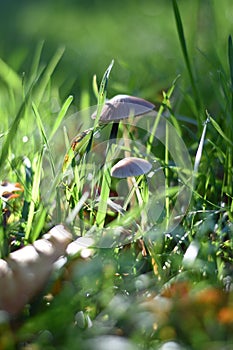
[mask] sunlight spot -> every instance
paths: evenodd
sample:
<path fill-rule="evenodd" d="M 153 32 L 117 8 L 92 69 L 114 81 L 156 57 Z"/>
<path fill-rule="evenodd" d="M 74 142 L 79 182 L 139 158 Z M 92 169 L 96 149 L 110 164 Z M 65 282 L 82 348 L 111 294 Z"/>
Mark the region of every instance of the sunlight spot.
<path fill-rule="evenodd" d="M 199 244 L 197 242 L 193 241 L 189 246 L 188 249 L 187 249 L 183 259 L 183 264 L 189 265 L 193 264 L 198 254 L 199 248 Z"/>
<path fill-rule="evenodd" d="M 22 139 L 23 143 L 27 143 L 29 139 L 28 136 L 25 135 L 25 137 L 24 135 Z"/>
<path fill-rule="evenodd" d="M 84 248 L 81 252 L 81 256 L 84 260 L 85 259 L 91 256 L 92 255 L 92 251 L 90 249 L 86 248 Z"/>
<path fill-rule="evenodd" d="M 154 174 L 154 172 L 152 171 L 148 173 L 147 176 L 148 178 L 152 178 Z"/>
<path fill-rule="evenodd" d="M 96 139 L 100 138 L 101 134 L 100 132 L 96 132 L 94 135 L 95 140 Z"/>
<path fill-rule="evenodd" d="M 87 180 L 90 181 L 93 179 L 93 174 L 92 173 L 88 173 L 87 176 Z"/>
<path fill-rule="evenodd" d="M 180 350 L 181 348 L 178 344 L 172 341 L 170 341 L 165 343 L 158 349 L 161 350 Z"/>
<path fill-rule="evenodd" d="M 24 157 L 23 162 L 25 166 L 25 167 L 30 169 L 31 167 L 31 162 L 28 157 Z"/>

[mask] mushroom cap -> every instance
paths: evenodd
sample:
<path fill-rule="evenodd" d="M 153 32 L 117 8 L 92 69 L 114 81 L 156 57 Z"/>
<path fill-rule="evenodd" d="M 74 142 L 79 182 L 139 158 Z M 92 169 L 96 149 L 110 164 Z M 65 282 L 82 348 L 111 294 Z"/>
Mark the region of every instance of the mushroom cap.
<path fill-rule="evenodd" d="M 119 122 L 120 120 L 128 118 L 130 116 L 139 116 L 149 112 L 155 108 L 154 104 L 141 98 L 133 96 L 125 95 L 116 95 L 116 96 L 107 101 L 103 107 L 101 112 L 100 121 L 102 123 L 115 122 Z M 96 118 L 97 112 L 94 112 L 91 117 L 94 119 Z"/>
<path fill-rule="evenodd" d="M 153 165 L 149 162 L 147 160 L 135 157 L 126 157 L 115 164 L 111 169 L 111 176 L 118 178 L 124 178 L 134 176 L 139 176 L 147 173 L 151 170 L 152 166 Z"/>

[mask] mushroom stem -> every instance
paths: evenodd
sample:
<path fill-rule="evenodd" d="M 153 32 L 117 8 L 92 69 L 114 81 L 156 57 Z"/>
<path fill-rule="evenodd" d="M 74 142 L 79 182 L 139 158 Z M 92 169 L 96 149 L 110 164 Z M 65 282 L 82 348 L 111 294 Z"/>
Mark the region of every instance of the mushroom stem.
<path fill-rule="evenodd" d="M 119 123 L 114 122 L 111 129 L 110 138 L 109 136 L 110 141 L 117 138 L 118 131 L 119 127 Z"/>
<path fill-rule="evenodd" d="M 135 157 L 127 157 L 122 159 L 111 168 L 111 176 L 118 178 L 126 178 L 130 177 L 132 180 L 132 186 L 129 193 L 128 197 L 123 207 L 125 211 L 129 203 L 132 203 L 132 199 L 135 193 L 137 198 L 139 206 L 141 209 L 141 219 L 141 225 L 143 231 L 146 223 L 146 214 L 143 207 L 144 205 L 144 200 L 140 191 L 139 184 L 142 179 L 141 174 L 143 176 L 151 170 L 152 164 L 149 162 L 147 160 Z M 134 178 L 137 177 L 137 180 Z M 146 200 L 145 203 L 146 205 Z"/>
<path fill-rule="evenodd" d="M 128 137 L 128 133 L 129 133 L 125 124 L 123 122 L 123 133 L 125 148 L 126 148 L 125 153 L 125 157 L 130 157 L 130 141 Z M 135 178 L 136 177 L 127 177 L 127 182 L 129 191 L 134 185 L 136 181 Z M 135 201 L 135 196 L 134 195 L 131 199 L 130 204 L 133 208 L 134 207 Z"/>

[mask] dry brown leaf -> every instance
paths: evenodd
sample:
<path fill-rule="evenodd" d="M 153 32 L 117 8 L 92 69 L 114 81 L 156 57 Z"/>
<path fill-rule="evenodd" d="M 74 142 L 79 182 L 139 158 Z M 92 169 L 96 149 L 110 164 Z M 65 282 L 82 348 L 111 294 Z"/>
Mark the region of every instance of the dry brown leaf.
<path fill-rule="evenodd" d="M 26 246 L 10 254 L 9 257 L 4 260 L 0 258 L 0 282 L 1 286 L 0 291 L 0 309 L 8 312 L 13 315 L 17 314 L 31 299 L 34 296 L 42 289 L 52 271 L 54 262 L 60 257 L 65 254 L 67 246 L 71 242 L 72 236 L 61 224 L 53 228 L 40 239 L 34 242 L 34 244 Z"/>
<path fill-rule="evenodd" d="M 23 187 L 20 185 L 22 184 L 16 183 L 15 184 L 5 181 L 0 184 L 0 198 L 2 199 L 9 200 L 9 199 L 18 197 L 20 195 L 13 193 L 16 192 L 21 192 L 23 191 Z"/>

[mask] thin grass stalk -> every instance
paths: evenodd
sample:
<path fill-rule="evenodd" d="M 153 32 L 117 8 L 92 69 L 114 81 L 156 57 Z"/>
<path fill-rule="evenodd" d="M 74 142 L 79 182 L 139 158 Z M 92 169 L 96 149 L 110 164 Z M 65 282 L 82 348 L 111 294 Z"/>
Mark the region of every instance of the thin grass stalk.
<path fill-rule="evenodd" d="M 112 60 L 109 66 L 105 72 L 102 79 L 98 93 L 97 110 L 96 116 L 93 129 L 91 133 L 91 136 L 89 142 L 87 146 L 86 153 L 89 153 L 91 149 L 92 145 L 93 139 L 94 134 L 99 124 L 99 120 L 101 116 L 101 112 L 103 107 L 105 103 L 107 92 L 107 87 L 110 73 L 114 63 L 114 60 Z"/>
<path fill-rule="evenodd" d="M 233 119 L 233 46 L 231 34 L 228 39 L 228 57 L 230 73 L 230 83 L 231 93 L 231 109 L 232 113 L 231 116 Z M 232 128 L 232 125 L 229 125 L 230 128 Z"/>
<path fill-rule="evenodd" d="M 151 151 L 152 145 L 155 137 L 156 131 L 158 127 L 162 114 L 165 108 L 167 108 L 167 103 L 168 101 L 171 97 L 175 87 L 176 82 L 179 77 L 179 75 L 174 81 L 171 87 L 169 88 L 168 92 L 163 94 L 163 100 L 161 105 L 159 109 L 153 125 L 147 144 L 147 153 L 148 155 Z"/>
<path fill-rule="evenodd" d="M 83 162 L 79 165 L 76 165 L 74 169 L 74 180 L 76 185 L 73 190 L 73 194 L 75 194 L 75 205 L 76 207 L 80 201 L 82 197 L 83 191 L 84 193 L 84 188 L 86 177 L 85 178 L 86 172 L 86 167 L 85 158 L 83 158 Z M 83 215 L 83 211 L 82 207 L 81 207 L 77 214 L 79 215 L 80 221 L 80 229 L 81 235 L 83 234 L 84 230 L 83 220 L 84 216 Z"/>
<path fill-rule="evenodd" d="M 36 118 L 40 132 L 41 132 L 42 138 L 46 146 L 49 158 L 51 169 L 53 178 L 53 182 L 55 180 L 56 176 L 56 171 L 52 152 L 50 148 L 49 141 L 47 137 L 43 123 L 38 110 L 35 104 L 33 102 L 32 104 L 33 110 L 36 117 Z M 56 222 L 60 223 L 61 221 L 61 210 L 60 195 L 59 190 L 60 189 L 56 188 Z"/>
<path fill-rule="evenodd" d="M 170 205 L 169 186 L 169 130 L 168 125 L 166 122 L 165 141 L 165 202 L 166 220 L 166 229 L 167 229 L 169 225 L 170 209 Z"/>
<path fill-rule="evenodd" d="M 48 139 L 50 141 L 53 137 L 56 132 L 61 124 L 73 100 L 73 96 L 69 96 L 65 101 L 62 106 L 59 112 L 54 124 L 51 132 Z"/>
<path fill-rule="evenodd" d="M 195 191 L 197 177 L 200 163 L 203 151 L 204 144 L 207 127 L 208 121 L 209 123 L 209 118 L 207 118 L 204 124 L 204 125 L 201 137 L 196 154 L 195 158 L 193 174 L 193 182 L 192 187 Z"/>
<path fill-rule="evenodd" d="M 111 162 L 112 156 L 111 158 L 112 147 L 107 146 L 106 157 L 106 161 L 104 165 L 103 172 L 103 176 L 101 186 L 101 190 L 96 218 L 96 223 L 98 227 L 103 228 L 105 220 L 107 209 L 107 201 L 109 197 L 111 182 L 110 168 Z M 113 59 L 103 77 L 100 87 L 98 95 L 98 100 L 97 113 L 91 138 L 89 144 L 89 148 L 91 147 L 93 136 L 95 130 L 98 125 L 101 114 L 101 111 L 105 102 L 107 91 L 107 86 L 110 73 L 114 63 Z M 88 148 L 87 152 L 90 150 Z"/>
<path fill-rule="evenodd" d="M 228 134 L 228 137 L 231 141 L 233 138 L 233 87 L 233 47 L 232 38 L 233 37 L 229 36 L 228 43 L 228 56 L 230 72 L 231 90 L 231 107 L 230 120 L 228 120 L 226 129 Z M 233 164 L 233 147 L 228 147 L 227 154 L 227 183 L 227 191 L 230 197 L 233 197 L 233 184 L 232 186 L 233 178 L 232 166 Z M 233 200 L 231 200 L 231 208 L 233 208 Z"/>
<path fill-rule="evenodd" d="M 33 61 L 32 59 L 31 70 L 29 76 L 30 81 L 29 79 L 30 84 L 31 84 L 37 79 L 39 68 L 41 56 L 44 45 L 44 41 L 42 41 L 38 43 L 34 56 Z"/>
<path fill-rule="evenodd" d="M 100 193 L 98 209 L 96 217 L 96 223 L 98 227 L 103 228 L 107 211 L 107 204 L 109 197 L 111 185 L 111 178 L 110 169 L 112 165 L 112 159 L 116 159 L 117 149 L 117 145 L 113 143 L 112 142 L 110 146 L 110 141 L 108 142 L 106 153 L 106 158 L 103 169 L 103 175 L 102 180 L 100 183 L 101 193 Z"/>
<path fill-rule="evenodd" d="M 31 162 L 27 157 L 24 157 L 23 163 L 25 171 L 25 181 L 21 180 L 21 184 L 22 182 L 24 185 L 24 202 L 22 210 L 22 218 L 25 222 L 27 220 L 29 207 L 30 203 L 31 194 L 33 175 L 33 171 L 32 167 Z"/>
<path fill-rule="evenodd" d="M 1 212 L 0 221 L 0 258 L 3 258 L 7 256 L 9 252 L 8 243 L 8 238 L 5 230 L 4 213 L 3 211 L 4 207 L 4 203 L 0 198 L 0 214 Z"/>
<path fill-rule="evenodd" d="M 33 179 L 32 190 L 31 198 L 29 210 L 28 217 L 26 225 L 25 238 L 25 243 L 32 242 L 33 242 L 31 235 L 30 235 L 32 227 L 33 220 L 35 213 L 36 203 L 38 202 L 39 196 L 40 181 L 41 177 L 42 169 L 42 162 L 44 151 L 44 147 L 38 155 L 37 161 L 36 163 L 36 167 Z"/>
<path fill-rule="evenodd" d="M 103 228 L 104 226 L 105 219 L 107 210 L 107 203 L 109 196 L 111 184 L 110 165 L 111 163 L 107 161 L 104 166 L 103 172 L 103 176 L 101 184 L 101 190 L 98 207 L 96 218 L 96 224 L 99 228 Z M 111 156 L 106 159 L 111 159 Z M 109 150 L 108 155 L 110 155 L 110 151 Z"/>

